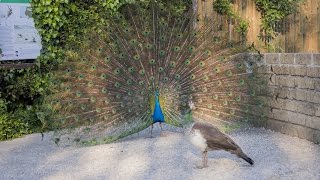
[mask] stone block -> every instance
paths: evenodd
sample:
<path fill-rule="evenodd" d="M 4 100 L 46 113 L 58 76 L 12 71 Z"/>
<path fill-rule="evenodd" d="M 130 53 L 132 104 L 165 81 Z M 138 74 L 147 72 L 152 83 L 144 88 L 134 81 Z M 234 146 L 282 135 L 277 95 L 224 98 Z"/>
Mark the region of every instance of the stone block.
<path fill-rule="evenodd" d="M 266 124 L 267 128 L 278 132 L 282 132 L 282 130 L 285 126 L 287 123 L 281 121 L 270 119 L 268 119 Z"/>
<path fill-rule="evenodd" d="M 266 65 L 267 64 L 279 64 L 279 53 L 269 53 L 265 54 Z"/>
<path fill-rule="evenodd" d="M 289 90 L 288 92 L 288 89 L 290 88 L 284 87 L 280 87 L 282 88 L 277 88 L 274 95 L 278 97 L 278 98 L 282 98 L 283 99 L 287 98 Z"/>
<path fill-rule="evenodd" d="M 271 70 L 273 73 L 281 75 L 289 75 L 290 73 L 290 69 L 288 65 L 272 65 Z"/>
<path fill-rule="evenodd" d="M 285 100 L 281 100 L 283 105 L 282 108 L 290 111 L 296 111 L 299 104 L 299 101 L 284 99 Z"/>
<path fill-rule="evenodd" d="M 320 92 L 316 91 L 307 91 L 306 96 L 306 100 L 309 102 L 316 103 L 320 104 Z"/>
<path fill-rule="evenodd" d="M 295 64 L 304 65 L 311 65 L 311 61 L 312 59 L 311 54 L 307 53 L 302 53 L 300 54 L 301 53 L 295 55 Z"/>
<path fill-rule="evenodd" d="M 295 95 L 294 99 L 301 101 L 305 101 L 307 98 L 307 91 L 305 90 L 297 89 L 292 91 L 296 92 L 295 93 Z"/>
<path fill-rule="evenodd" d="M 276 85 L 280 86 L 289 87 L 295 87 L 295 81 L 294 77 L 290 76 L 276 76 Z"/>
<path fill-rule="evenodd" d="M 312 77 L 319 78 L 320 76 L 320 67 L 307 67 L 307 76 Z"/>
<path fill-rule="evenodd" d="M 312 116 L 311 116 L 307 118 L 306 121 L 306 125 L 307 127 L 315 129 L 320 130 L 320 117 Z"/>
<path fill-rule="evenodd" d="M 257 73 L 260 74 L 271 74 L 272 73 L 271 70 L 271 66 L 264 65 L 257 68 Z"/>
<path fill-rule="evenodd" d="M 268 106 L 274 108 L 281 109 L 284 105 L 285 101 L 284 101 L 281 99 L 276 100 L 270 97 L 270 99 L 269 97 L 267 101 L 266 101 Z"/>
<path fill-rule="evenodd" d="M 289 88 L 287 92 L 287 98 L 290 99 L 296 99 L 296 90 L 293 88 Z"/>
<path fill-rule="evenodd" d="M 276 90 L 274 94 L 278 96 L 278 98 L 287 99 L 285 98 L 291 99 L 295 99 L 296 94 L 295 90 L 296 91 L 294 88 L 284 87 L 279 87 L 277 88 L 276 89 Z"/>
<path fill-rule="evenodd" d="M 289 66 L 289 72 L 291 75 L 300 76 L 305 76 L 307 73 L 307 67 L 303 65 L 297 65 L 295 66 Z"/>
<path fill-rule="evenodd" d="M 315 84 L 314 83 L 313 78 L 303 77 L 295 77 L 294 80 L 294 84 L 297 88 L 302 89 L 313 89 L 315 88 Z"/>
<path fill-rule="evenodd" d="M 318 130 L 314 130 L 313 141 L 315 143 L 320 144 L 320 131 Z"/>
<path fill-rule="evenodd" d="M 268 119 L 267 123 L 266 124 L 266 128 L 292 136 L 299 137 L 299 138 L 306 139 L 312 141 L 316 143 L 320 141 L 320 131 L 319 131 L 309 128 L 303 126 L 280 121 L 272 119 Z"/>
<path fill-rule="evenodd" d="M 280 54 L 280 60 L 281 64 L 294 64 L 294 58 L 295 54 L 293 53 L 284 53 Z"/>
<path fill-rule="evenodd" d="M 320 91 L 320 79 L 316 78 L 317 79 L 314 79 L 315 86 L 315 90 Z"/>
<path fill-rule="evenodd" d="M 306 139 L 310 141 L 314 141 L 314 130 L 306 127 L 296 125 L 295 129 L 296 128 L 298 132 L 298 137 L 302 139 Z"/>
<path fill-rule="evenodd" d="M 315 116 L 316 116 L 320 117 L 320 105 L 319 105 L 315 107 Z"/>
<path fill-rule="evenodd" d="M 273 118 L 277 120 L 284 121 L 288 121 L 288 111 L 279 109 L 272 109 Z"/>
<path fill-rule="evenodd" d="M 303 125 L 305 125 L 306 121 L 306 118 L 309 117 L 309 116 L 302 114 L 289 111 L 287 112 L 288 116 L 287 114 L 288 121 L 294 124 Z"/>
<path fill-rule="evenodd" d="M 295 106 L 295 110 L 292 110 L 303 114 L 311 115 L 309 116 L 314 116 L 315 114 L 315 108 L 313 104 L 305 102 L 299 101 L 295 101 L 297 102 L 293 102 L 292 105 L 293 106 Z"/>
<path fill-rule="evenodd" d="M 267 81 L 268 85 L 272 86 L 275 85 L 276 85 L 276 75 L 275 74 L 271 74 L 271 76 L 270 74 L 268 79 L 270 80 Z"/>
<path fill-rule="evenodd" d="M 291 124 L 289 123 L 287 124 L 283 127 L 281 132 L 288 135 L 295 137 L 299 137 L 299 132 L 301 128 L 297 125 Z"/>
<path fill-rule="evenodd" d="M 320 53 L 317 53 L 313 54 L 313 65 L 315 65 L 320 66 Z"/>

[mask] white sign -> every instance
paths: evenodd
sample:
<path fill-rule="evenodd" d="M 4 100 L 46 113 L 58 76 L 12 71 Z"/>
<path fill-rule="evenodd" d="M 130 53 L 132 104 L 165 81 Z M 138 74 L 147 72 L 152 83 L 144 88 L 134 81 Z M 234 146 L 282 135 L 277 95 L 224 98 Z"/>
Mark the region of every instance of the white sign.
<path fill-rule="evenodd" d="M 36 29 L 35 28 L 33 18 L 32 20 L 31 8 L 29 3 L 0 3 L 0 60 L 15 60 L 32 59 L 36 59 L 40 55 L 41 45 L 41 39 Z"/>

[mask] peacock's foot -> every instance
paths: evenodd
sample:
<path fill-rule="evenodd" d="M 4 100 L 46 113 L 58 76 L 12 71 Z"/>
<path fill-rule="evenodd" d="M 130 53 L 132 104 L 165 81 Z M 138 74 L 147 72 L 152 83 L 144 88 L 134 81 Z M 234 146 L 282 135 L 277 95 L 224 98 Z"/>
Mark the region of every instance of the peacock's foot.
<path fill-rule="evenodd" d="M 203 169 L 209 167 L 208 165 L 202 165 L 200 166 L 196 166 L 197 169 Z"/>

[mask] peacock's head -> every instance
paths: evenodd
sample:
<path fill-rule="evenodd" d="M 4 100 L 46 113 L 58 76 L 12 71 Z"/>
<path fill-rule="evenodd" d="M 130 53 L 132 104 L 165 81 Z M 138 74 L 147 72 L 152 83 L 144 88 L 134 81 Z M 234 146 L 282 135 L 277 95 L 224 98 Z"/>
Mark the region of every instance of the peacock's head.
<path fill-rule="evenodd" d="M 159 92 L 158 88 L 155 92 L 155 97 L 158 98 L 159 96 Z"/>

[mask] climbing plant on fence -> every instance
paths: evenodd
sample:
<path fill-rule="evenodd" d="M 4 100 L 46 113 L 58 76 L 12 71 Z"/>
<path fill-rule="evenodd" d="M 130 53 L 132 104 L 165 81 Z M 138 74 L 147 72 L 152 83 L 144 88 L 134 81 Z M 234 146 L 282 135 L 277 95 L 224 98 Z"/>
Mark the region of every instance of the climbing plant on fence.
<path fill-rule="evenodd" d="M 275 31 L 275 24 L 290 14 L 291 14 L 296 10 L 297 4 L 300 0 L 255 0 L 257 9 L 261 14 L 261 19 L 262 21 L 260 27 L 260 34 L 259 38 L 267 44 L 268 43 L 276 36 Z"/>
<path fill-rule="evenodd" d="M 255 2 L 257 10 L 261 13 L 261 23 L 260 28 L 259 39 L 262 40 L 267 47 L 269 46 L 271 42 L 277 35 L 275 31 L 275 25 L 289 15 L 295 12 L 298 4 L 301 0 L 252 0 Z M 238 24 L 236 26 L 236 31 L 240 33 L 245 37 L 249 26 L 249 23 L 240 17 L 233 9 L 232 4 L 235 2 L 232 0 L 214 0 L 213 3 L 213 9 L 218 13 L 222 15 L 226 15 L 229 19 L 238 21 Z"/>

